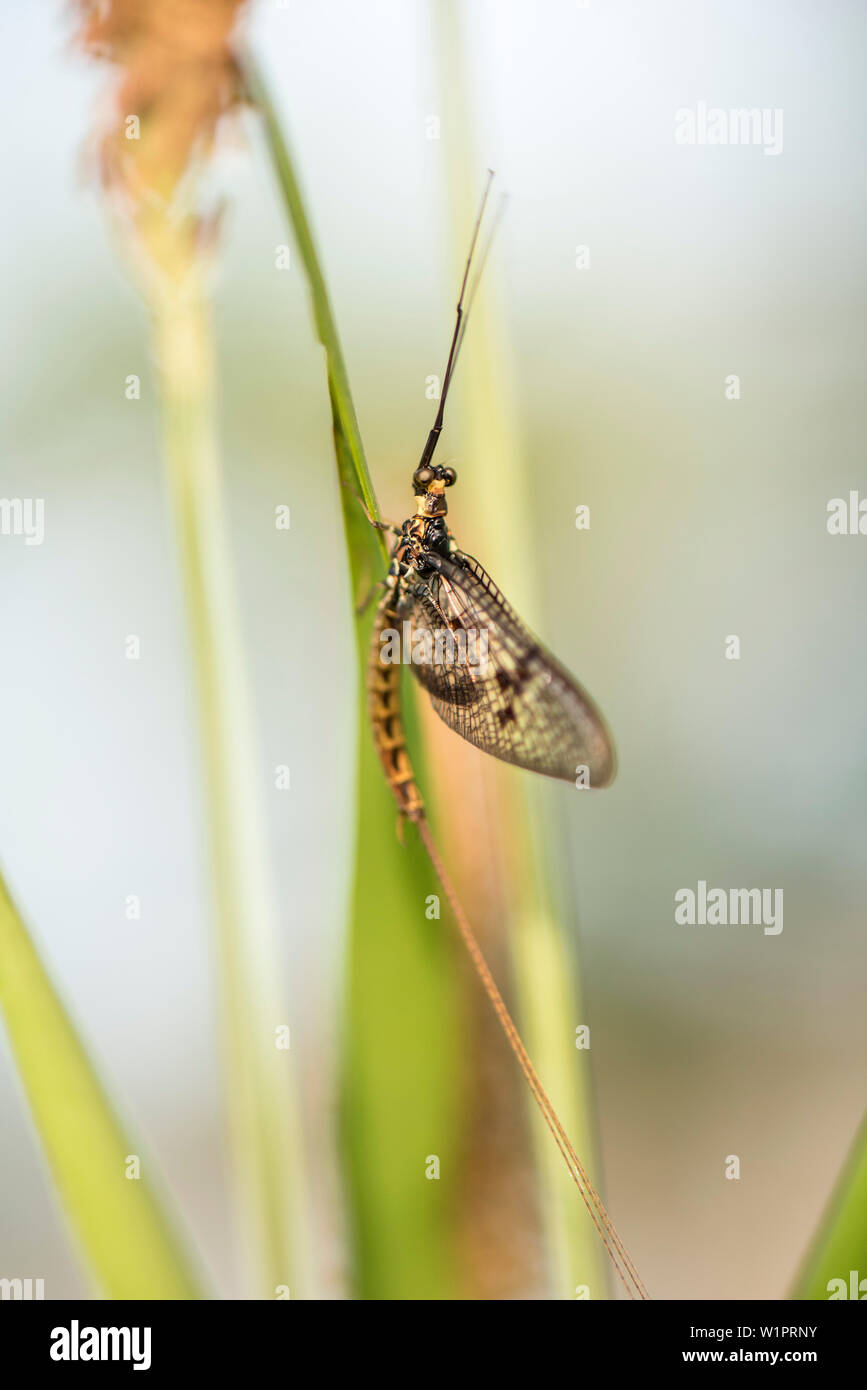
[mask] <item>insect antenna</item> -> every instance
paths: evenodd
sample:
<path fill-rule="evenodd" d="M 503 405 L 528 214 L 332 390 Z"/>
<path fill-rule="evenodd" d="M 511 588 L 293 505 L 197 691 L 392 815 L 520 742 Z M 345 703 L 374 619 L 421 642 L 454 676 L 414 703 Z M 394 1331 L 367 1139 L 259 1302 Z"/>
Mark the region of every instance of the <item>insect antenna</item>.
<path fill-rule="evenodd" d="M 460 330 L 457 336 L 454 353 L 451 363 L 451 369 L 448 374 L 447 381 L 449 383 L 454 373 L 466 333 L 470 313 L 475 296 L 478 290 L 494 237 L 505 208 L 507 200 L 507 195 L 503 193 L 497 206 L 492 224 L 480 256 L 477 271 L 467 297 Z"/>
<path fill-rule="evenodd" d="M 456 321 L 445 372 L 439 406 L 435 421 L 427 440 L 418 467 L 420 468 L 429 464 L 437 445 L 443 426 L 445 404 L 462 334 L 461 329 L 465 318 L 464 303 L 471 266 L 494 174 L 493 170 L 489 170 L 474 226 L 468 255 L 464 270 L 456 312 Z"/>

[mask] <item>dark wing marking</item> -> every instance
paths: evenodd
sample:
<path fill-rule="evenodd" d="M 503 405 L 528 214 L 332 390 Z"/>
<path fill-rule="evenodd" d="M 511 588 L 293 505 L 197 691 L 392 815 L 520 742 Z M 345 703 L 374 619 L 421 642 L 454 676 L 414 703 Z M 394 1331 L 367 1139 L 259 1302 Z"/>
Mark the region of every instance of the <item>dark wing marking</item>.
<path fill-rule="evenodd" d="M 399 604 L 400 617 L 410 621 L 413 645 L 412 672 L 427 691 L 437 714 L 457 733 L 488 754 L 535 772 L 574 782 L 579 767 L 587 766 L 590 787 L 605 787 L 615 775 L 614 747 L 601 715 L 582 688 L 528 630 L 478 562 L 459 551 L 448 558 L 435 556 L 435 566 L 413 583 L 408 580 Z M 445 632 L 451 632 L 456 642 L 450 647 Z M 481 634 L 486 634 L 487 650 L 485 655 Z M 477 633 L 475 649 L 471 636 Z"/>

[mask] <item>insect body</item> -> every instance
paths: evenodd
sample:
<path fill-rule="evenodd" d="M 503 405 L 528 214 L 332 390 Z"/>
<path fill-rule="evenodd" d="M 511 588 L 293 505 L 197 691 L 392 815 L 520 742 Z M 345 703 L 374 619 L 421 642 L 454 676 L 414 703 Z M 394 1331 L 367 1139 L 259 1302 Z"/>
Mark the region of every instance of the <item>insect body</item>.
<path fill-rule="evenodd" d="M 459 550 L 446 525 L 445 489 L 456 481 L 454 470 L 421 464 L 413 476 L 418 514 L 404 523 L 393 550 L 385 594 L 374 625 L 370 662 L 370 710 L 378 752 L 402 812 L 413 820 L 423 814 L 423 803 L 411 769 L 400 717 L 400 664 L 408 663 L 443 721 L 473 745 L 500 759 L 549 776 L 596 787 L 606 786 L 615 774 L 614 750 L 603 720 L 587 694 L 546 649 L 534 638 L 478 562 Z M 396 633 L 402 651 L 399 665 L 384 639 Z"/>

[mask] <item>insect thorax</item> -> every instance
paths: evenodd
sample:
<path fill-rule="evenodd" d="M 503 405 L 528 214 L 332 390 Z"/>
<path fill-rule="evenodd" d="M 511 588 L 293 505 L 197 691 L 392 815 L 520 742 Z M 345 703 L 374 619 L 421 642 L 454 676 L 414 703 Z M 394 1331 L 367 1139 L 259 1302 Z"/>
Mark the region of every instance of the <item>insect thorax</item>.
<path fill-rule="evenodd" d="M 416 541 L 421 552 L 433 552 L 447 556 L 450 551 L 451 538 L 444 516 L 424 517 L 417 515 L 404 523 L 404 532 L 411 540 Z"/>

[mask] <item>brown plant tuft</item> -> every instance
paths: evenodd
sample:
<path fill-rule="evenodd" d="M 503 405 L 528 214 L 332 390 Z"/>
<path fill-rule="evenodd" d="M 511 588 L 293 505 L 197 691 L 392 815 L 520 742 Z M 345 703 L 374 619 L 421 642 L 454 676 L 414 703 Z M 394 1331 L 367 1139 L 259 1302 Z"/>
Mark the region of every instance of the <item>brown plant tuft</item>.
<path fill-rule="evenodd" d="M 131 220 L 152 262 L 173 278 L 183 275 L 192 257 L 212 235 L 214 219 L 196 209 L 189 185 L 212 151 L 220 122 L 243 102 L 242 82 L 231 40 L 247 0 L 73 0 L 81 21 L 76 43 L 89 55 L 114 64 L 119 71 L 97 133 L 102 182 L 125 218 Z"/>

